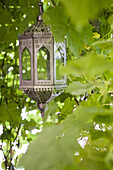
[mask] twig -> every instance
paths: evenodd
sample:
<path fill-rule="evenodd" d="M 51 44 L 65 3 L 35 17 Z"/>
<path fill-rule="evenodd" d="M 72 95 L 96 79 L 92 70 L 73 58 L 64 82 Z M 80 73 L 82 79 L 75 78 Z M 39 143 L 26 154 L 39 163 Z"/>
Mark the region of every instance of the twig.
<path fill-rule="evenodd" d="M 49 0 L 49 2 L 55 9 L 55 6 L 53 2 L 51 4 L 51 1 Z"/>
<path fill-rule="evenodd" d="M 75 102 L 76 100 L 77 105 L 79 105 L 79 101 L 77 99 L 75 95 L 74 97 Z"/>
<path fill-rule="evenodd" d="M 15 142 L 18 136 L 20 128 L 21 128 L 21 124 L 20 124 L 16 133 L 16 137 L 15 137 L 13 142 Z"/>

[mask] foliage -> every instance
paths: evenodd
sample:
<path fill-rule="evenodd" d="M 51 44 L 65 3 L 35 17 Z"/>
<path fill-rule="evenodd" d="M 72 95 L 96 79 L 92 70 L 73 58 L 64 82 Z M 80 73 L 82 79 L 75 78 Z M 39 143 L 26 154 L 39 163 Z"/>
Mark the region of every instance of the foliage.
<path fill-rule="evenodd" d="M 23 92 L 19 90 L 19 71 L 18 34 L 23 32 L 24 29 L 35 21 L 35 19 L 38 14 L 38 0 L 25 1 L 19 0 L 15 1 L 9 0 L 0 0 L 0 18 L 3 18 L 0 22 L 0 88 L 0 126 L 3 130 L 0 137 L 0 150 L 3 152 L 4 158 L 2 165 L 3 169 L 14 169 L 17 165 L 18 160 L 20 160 L 19 166 L 23 166 L 28 170 L 33 170 L 37 169 L 42 170 L 73 170 L 75 169 L 80 170 L 84 169 L 88 170 L 92 169 L 101 170 L 112 170 L 113 164 L 113 81 L 113 42 L 112 38 L 113 22 L 113 0 L 85 0 L 81 1 L 65 0 L 44 0 L 44 8 L 45 12 L 43 16 L 44 22 L 50 25 L 56 42 L 63 41 L 66 36 L 67 46 L 67 65 L 61 72 L 67 74 L 67 89 L 62 93 L 46 105 L 45 116 L 42 124 L 42 118 L 41 118 L 38 110 L 35 115 L 33 112 L 37 107 L 36 103 L 26 96 Z M 21 159 L 15 152 L 16 148 L 21 148 L 24 143 L 29 143 L 30 145 L 25 155 L 23 155 Z M 26 119 L 22 118 L 23 109 L 26 109 L 26 112 L 32 111 L 33 115 L 28 113 Z M 42 127 L 42 131 L 36 135 L 31 134 L 33 129 L 41 130 Z"/>

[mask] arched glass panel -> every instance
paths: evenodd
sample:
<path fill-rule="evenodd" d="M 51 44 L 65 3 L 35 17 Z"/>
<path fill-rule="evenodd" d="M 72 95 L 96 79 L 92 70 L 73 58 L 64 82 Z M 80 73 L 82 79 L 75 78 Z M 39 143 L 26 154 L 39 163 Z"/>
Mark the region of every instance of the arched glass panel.
<path fill-rule="evenodd" d="M 56 80 L 60 80 L 64 79 L 64 76 L 61 76 L 61 71 L 64 65 L 64 51 L 62 47 L 63 46 L 59 46 L 55 52 L 56 60 Z"/>
<path fill-rule="evenodd" d="M 50 80 L 50 53 L 47 48 L 43 46 L 41 49 L 40 47 L 40 49 L 37 53 L 37 79 L 40 80 Z"/>
<path fill-rule="evenodd" d="M 22 53 L 22 79 L 25 80 L 31 80 L 31 55 L 28 49 L 26 48 L 25 48 Z"/>

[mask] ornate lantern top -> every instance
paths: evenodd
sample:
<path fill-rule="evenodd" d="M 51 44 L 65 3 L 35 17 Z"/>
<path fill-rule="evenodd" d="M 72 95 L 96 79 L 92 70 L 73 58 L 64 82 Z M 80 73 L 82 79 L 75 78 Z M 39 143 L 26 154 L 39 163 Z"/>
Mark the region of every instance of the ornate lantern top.
<path fill-rule="evenodd" d="M 45 25 L 43 22 L 43 17 L 42 19 L 43 11 L 43 4 L 40 0 L 39 5 L 39 15 L 37 17 L 37 22 L 36 22 L 31 26 L 26 29 L 22 34 L 24 36 L 36 36 L 37 32 L 39 37 L 39 35 L 42 35 L 44 36 L 45 34 L 47 36 L 48 35 L 52 35 L 51 31 L 50 30 L 50 26 L 49 25 Z"/>
<path fill-rule="evenodd" d="M 25 35 L 23 36 L 28 35 L 26 36 L 30 35 L 28 36 L 32 35 L 36 35 L 34 34 L 38 33 L 38 35 L 43 34 L 44 35 L 48 34 L 52 34 L 50 30 L 50 26 L 44 24 L 42 20 L 42 22 L 40 21 L 38 21 L 30 27 L 25 30 L 22 35 Z"/>

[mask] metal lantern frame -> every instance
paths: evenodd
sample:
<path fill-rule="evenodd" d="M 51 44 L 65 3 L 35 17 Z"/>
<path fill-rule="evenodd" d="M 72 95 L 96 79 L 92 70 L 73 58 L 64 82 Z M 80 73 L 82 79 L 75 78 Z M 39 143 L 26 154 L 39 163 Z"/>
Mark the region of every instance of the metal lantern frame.
<path fill-rule="evenodd" d="M 19 64 L 20 84 L 20 89 L 24 90 L 25 93 L 30 97 L 39 103 L 46 103 L 47 101 L 51 96 L 54 90 L 58 91 L 59 90 L 66 88 L 67 84 L 66 76 L 65 74 L 63 78 L 57 80 L 57 68 L 56 70 L 57 58 L 59 61 L 60 53 L 57 53 L 58 48 L 61 48 L 62 55 L 63 61 L 63 65 L 66 66 L 66 41 L 62 42 L 55 42 L 52 32 L 50 30 L 50 26 L 44 24 L 42 19 L 43 11 L 43 3 L 39 1 L 39 15 L 37 18 L 37 22 L 30 27 L 25 30 L 22 34 L 18 36 L 19 40 Z M 50 77 L 45 79 L 38 79 L 38 75 L 37 66 L 38 62 L 37 58 L 37 54 L 41 48 L 46 48 L 49 54 L 49 60 L 48 58 L 49 66 L 49 72 Z M 29 51 L 30 57 L 30 71 L 31 71 L 30 75 L 30 79 L 23 79 L 23 71 L 22 69 L 23 65 L 22 61 L 23 57 L 23 52 L 25 49 Z M 24 63 L 24 65 L 27 64 L 28 63 Z"/>

